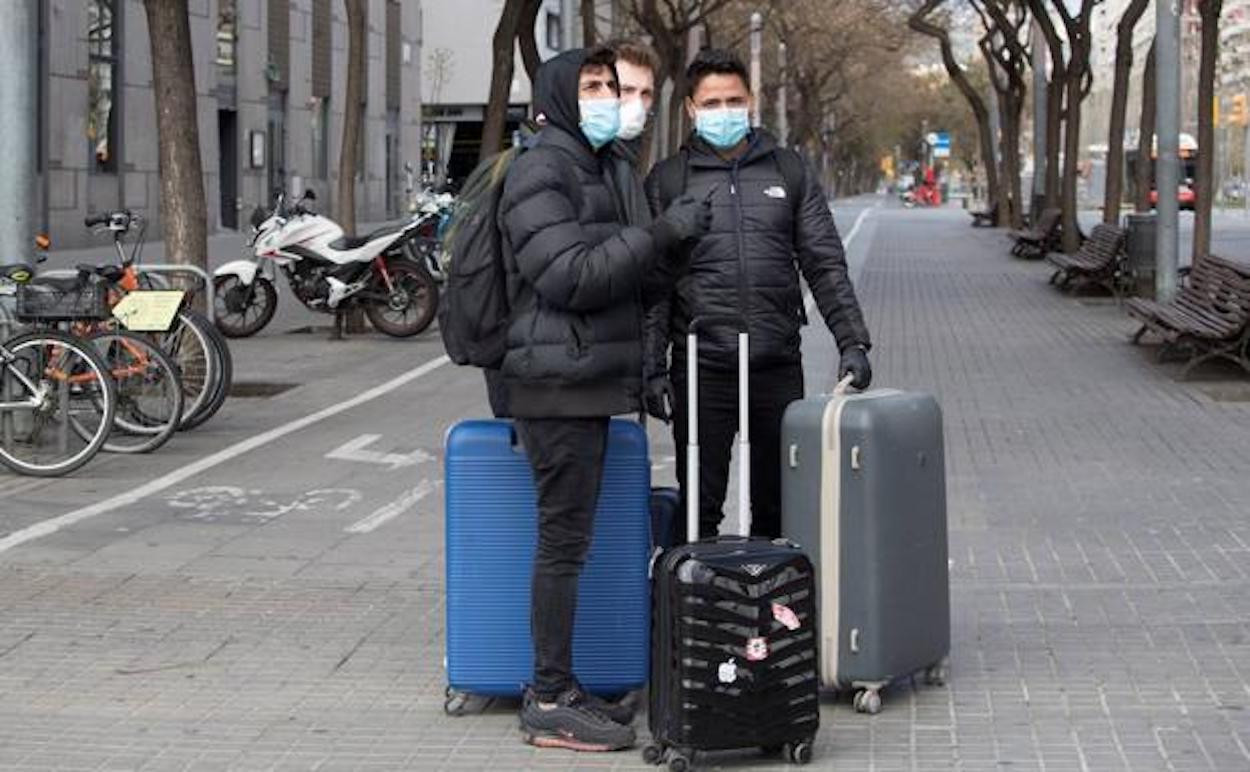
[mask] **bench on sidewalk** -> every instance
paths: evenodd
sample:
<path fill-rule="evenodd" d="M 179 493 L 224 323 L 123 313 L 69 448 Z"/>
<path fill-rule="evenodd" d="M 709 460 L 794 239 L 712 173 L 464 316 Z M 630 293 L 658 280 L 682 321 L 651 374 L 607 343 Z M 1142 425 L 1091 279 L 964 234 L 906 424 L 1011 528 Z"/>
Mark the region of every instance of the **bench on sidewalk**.
<path fill-rule="evenodd" d="M 1234 362 L 1250 374 L 1250 266 L 1238 264 L 1209 254 L 1196 261 L 1174 300 L 1166 304 L 1143 298 L 1131 298 L 1124 305 L 1130 315 L 1142 322 L 1142 327 L 1132 336 L 1132 343 L 1138 343 L 1146 332 L 1154 332 L 1164 341 L 1164 347 L 1160 352 L 1160 360 L 1172 349 L 1183 348 L 1189 349 L 1189 358 L 1182 369 L 1181 377 L 1185 379 L 1198 364 L 1215 359 L 1226 359 Z"/>
<path fill-rule="evenodd" d="M 993 227 L 997 223 L 999 207 L 995 205 L 985 210 L 970 211 L 969 213 L 973 219 L 972 224 L 972 228 Z"/>
<path fill-rule="evenodd" d="M 1060 229 L 1062 214 L 1061 210 L 1054 208 L 1047 208 L 1039 215 L 1038 222 L 1035 227 L 1019 230 L 1012 230 L 1007 235 L 1015 241 L 1011 253 L 1017 257 L 1040 258 L 1055 248 L 1059 242 Z"/>
<path fill-rule="evenodd" d="M 1117 298 L 1120 293 L 1119 281 L 1125 257 L 1125 245 L 1126 233 L 1123 229 L 1107 224 L 1099 224 L 1094 229 L 1090 238 L 1084 241 L 1076 254 L 1070 255 L 1058 252 L 1050 252 L 1045 259 L 1057 268 L 1050 279 L 1050 283 L 1064 290 L 1092 284 L 1105 287 Z"/>

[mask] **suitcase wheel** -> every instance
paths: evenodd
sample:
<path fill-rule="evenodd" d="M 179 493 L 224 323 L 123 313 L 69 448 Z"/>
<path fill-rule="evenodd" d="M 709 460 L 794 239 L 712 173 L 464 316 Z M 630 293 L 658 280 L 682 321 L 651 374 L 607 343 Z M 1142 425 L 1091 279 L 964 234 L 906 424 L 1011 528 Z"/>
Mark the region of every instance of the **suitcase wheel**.
<path fill-rule="evenodd" d="M 801 741 L 793 743 L 787 743 L 783 749 L 783 755 L 786 760 L 795 765 L 805 765 L 811 762 L 813 755 L 813 749 L 811 743 L 807 741 Z"/>
<path fill-rule="evenodd" d="M 665 749 L 661 745 L 654 743 L 649 743 L 643 748 L 642 757 L 645 763 L 654 766 L 661 764 L 664 760 L 665 754 Z"/>
<path fill-rule="evenodd" d="M 671 772 L 688 772 L 693 769 L 693 754 L 688 756 L 675 749 L 669 752 L 668 757 L 668 767 Z"/>
<path fill-rule="evenodd" d="M 879 691 L 874 689 L 862 689 L 857 691 L 853 699 L 853 707 L 857 712 L 875 715 L 880 712 L 882 705 L 882 701 Z"/>
<path fill-rule="evenodd" d="M 469 693 L 460 691 L 448 686 L 445 691 L 444 711 L 447 716 L 458 717 L 466 715 L 474 711 L 474 703 L 473 696 Z"/>
<path fill-rule="evenodd" d="M 949 676 L 949 666 L 946 661 L 942 661 L 927 668 L 924 676 L 926 684 L 934 686 L 945 686 Z"/>

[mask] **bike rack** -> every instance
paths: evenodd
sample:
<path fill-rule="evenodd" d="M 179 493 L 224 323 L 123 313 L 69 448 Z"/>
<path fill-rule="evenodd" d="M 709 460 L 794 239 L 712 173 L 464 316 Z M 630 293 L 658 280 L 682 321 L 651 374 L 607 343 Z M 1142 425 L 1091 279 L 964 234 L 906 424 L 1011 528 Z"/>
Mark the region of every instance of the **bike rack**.
<path fill-rule="evenodd" d="M 189 274 L 193 275 L 205 286 L 206 304 L 206 315 L 209 323 L 215 323 L 215 289 L 210 274 L 197 266 L 182 264 L 144 264 L 134 266 L 140 273 Z M 54 269 L 40 272 L 41 276 L 63 276 L 70 277 L 77 276 L 79 272 L 74 269 Z"/>

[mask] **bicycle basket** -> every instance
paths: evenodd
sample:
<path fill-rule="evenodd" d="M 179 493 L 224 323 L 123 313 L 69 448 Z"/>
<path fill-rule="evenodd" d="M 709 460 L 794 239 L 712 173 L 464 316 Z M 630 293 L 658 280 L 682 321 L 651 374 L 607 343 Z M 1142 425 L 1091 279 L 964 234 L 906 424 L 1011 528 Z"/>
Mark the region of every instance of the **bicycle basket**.
<path fill-rule="evenodd" d="M 95 276 L 85 279 L 71 279 L 20 285 L 17 292 L 16 315 L 19 321 L 27 323 L 78 321 L 105 321 L 112 317 L 108 302 L 108 289 L 106 283 Z"/>

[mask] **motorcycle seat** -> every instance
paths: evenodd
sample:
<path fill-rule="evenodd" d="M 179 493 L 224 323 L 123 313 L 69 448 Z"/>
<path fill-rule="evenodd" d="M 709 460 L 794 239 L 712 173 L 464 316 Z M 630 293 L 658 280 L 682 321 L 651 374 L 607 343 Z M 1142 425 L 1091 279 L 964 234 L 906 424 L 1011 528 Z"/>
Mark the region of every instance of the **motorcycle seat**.
<path fill-rule="evenodd" d="M 329 248 L 338 251 L 347 251 L 357 249 L 376 239 L 402 231 L 408 225 L 407 221 L 387 225 L 366 235 L 353 237 L 345 236 L 339 238 L 329 244 Z"/>

